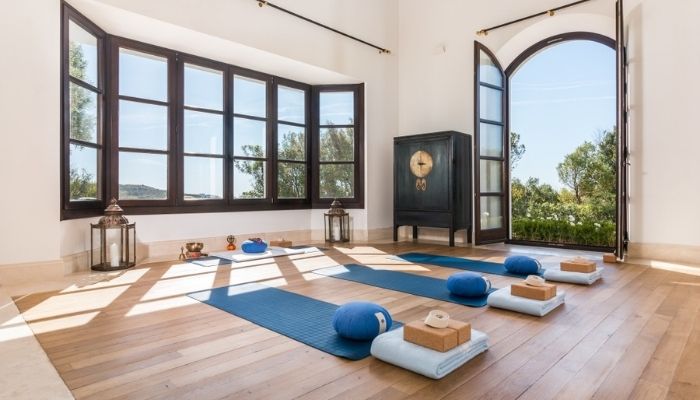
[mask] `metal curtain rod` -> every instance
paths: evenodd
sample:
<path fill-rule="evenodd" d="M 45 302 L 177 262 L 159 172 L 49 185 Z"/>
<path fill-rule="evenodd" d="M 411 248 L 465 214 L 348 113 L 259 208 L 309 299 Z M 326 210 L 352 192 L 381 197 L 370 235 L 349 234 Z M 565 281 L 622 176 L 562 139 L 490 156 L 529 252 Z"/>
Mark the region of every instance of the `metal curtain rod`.
<path fill-rule="evenodd" d="M 476 31 L 477 35 L 487 35 L 489 31 L 497 29 L 514 24 L 530 19 L 540 16 L 547 15 L 554 16 L 556 11 L 557 11 L 571 7 L 590 1 L 591 0 L 581 0 L 570 3 L 554 8 L 533 14 L 514 20 L 498 25 Z"/>
<path fill-rule="evenodd" d="M 259 7 L 268 6 L 303 20 L 348 38 L 369 46 L 378 50 L 380 54 L 383 53 L 390 54 L 391 51 L 358 38 L 316 21 L 274 4 L 268 1 L 264 0 L 254 0 L 258 2 Z"/>

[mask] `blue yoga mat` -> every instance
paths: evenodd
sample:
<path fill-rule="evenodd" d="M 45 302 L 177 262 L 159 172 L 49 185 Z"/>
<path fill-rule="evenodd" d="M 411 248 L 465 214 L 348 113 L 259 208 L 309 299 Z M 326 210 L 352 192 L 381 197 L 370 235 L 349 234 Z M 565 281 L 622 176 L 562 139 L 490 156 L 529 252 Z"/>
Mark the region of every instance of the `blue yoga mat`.
<path fill-rule="evenodd" d="M 332 325 L 332 317 L 339 306 L 287 291 L 259 284 L 242 284 L 187 294 L 189 297 L 215 307 L 300 342 L 330 354 L 352 360 L 362 359 L 370 355 L 371 341 L 358 341 L 342 338 L 337 334 Z M 392 329 L 400 327 L 401 322 L 393 321 Z"/>
<path fill-rule="evenodd" d="M 356 282 L 420 296 L 454 303 L 471 307 L 484 307 L 487 303 L 488 294 L 478 297 L 470 298 L 452 295 L 447 288 L 446 280 L 402 272 L 385 270 L 378 270 L 355 264 L 349 264 L 343 266 L 314 271 L 315 273 L 327 276 Z M 489 294 L 497 289 L 491 288 Z"/>
<path fill-rule="evenodd" d="M 435 265 L 445 267 L 484 273 L 513 277 L 525 279 L 529 274 L 524 275 L 520 274 L 511 273 L 506 270 L 503 264 L 498 263 L 466 259 L 455 257 L 435 255 L 424 253 L 407 253 L 396 256 L 402 259 L 414 263 Z"/>

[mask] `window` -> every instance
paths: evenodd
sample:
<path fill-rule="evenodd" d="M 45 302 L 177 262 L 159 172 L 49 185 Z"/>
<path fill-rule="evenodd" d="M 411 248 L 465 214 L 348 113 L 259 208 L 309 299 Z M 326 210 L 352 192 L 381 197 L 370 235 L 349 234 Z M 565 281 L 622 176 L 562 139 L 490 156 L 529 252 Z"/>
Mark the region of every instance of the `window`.
<path fill-rule="evenodd" d="M 104 79 L 100 69 L 104 62 L 103 51 L 104 32 L 70 8 L 65 8 L 63 18 L 63 45 L 65 50 L 63 54 L 63 104 L 68 106 L 62 110 L 63 126 L 63 152 L 64 164 L 62 201 L 65 209 L 79 209 L 100 204 L 103 197 L 103 175 L 102 164 L 104 147 L 103 130 Z"/>
<path fill-rule="evenodd" d="M 62 219 L 101 215 L 110 198 L 117 197 L 127 213 L 142 214 L 263 210 L 327 207 L 334 198 L 340 198 L 346 208 L 363 208 L 363 85 L 340 85 L 314 86 L 131 40 L 106 34 L 70 6 L 64 3 L 63 25 L 62 74 Z"/>
<path fill-rule="evenodd" d="M 268 195 L 268 180 L 266 175 L 268 168 L 269 127 L 268 120 L 268 82 L 265 80 L 234 74 L 233 79 L 233 193 L 233 199 L 265 199 Z"/>
<path fill-rule="evenodd" d="M 224 200 L 225 122 L 225 69 L 213 68 L 192 63 L 185 61 L 182 66 L 183 74 L 183 101 L 181 126 L 183 127 L 183 198 L 185 202 L 203 202 L 207 200 Z"/>
<path fill-rule="evenodd" d="M 276 130 L 277 144 L 276 148 L 277 170 L 277 198 L 282 201 L 295 199 L 300 200 L 305 200 L 309 198 L 308 186 L 310 167 L 309 169 L 308 107 L 309 91 L 308 86 L 289 81 L 284 81 L 276 86 L 277 112 L 277 125 Z"/>
<path fill-rule="evenodd" d="M 113 158 L 118 170 L 117 179 L 112 178 L 117 187 L 115 191 L 119 200 L 139 204 L 155 202 L 166 205 L 172 197 L 170 179 L 171 123 L 172 113 L 170 80 L 171 56 L 151 47 L 123 40 L 115 41 L 114 52 L 117 56 L 117 90 L 116 101 L 112 104 L 116 128 L 113 132 L 113 142 L 117 144 L 117 151 Z"/>
<path fill-rule="evenodd" d="M 362 158 L 363 136 L 360 114 L 362 106 L 360 101 L 363 97 L 363 89 L 361 85 L 333 85 L 316 88 L 315 98 L 318 109 L 316 114 L 317 118 L 314 138 L 316 151 L 315 168 L 317 180 L 315 182 L 315 202 L 325 204 L 337 198 L 346 206 L 362 203 L 362 170 L 363 162 Z"/>

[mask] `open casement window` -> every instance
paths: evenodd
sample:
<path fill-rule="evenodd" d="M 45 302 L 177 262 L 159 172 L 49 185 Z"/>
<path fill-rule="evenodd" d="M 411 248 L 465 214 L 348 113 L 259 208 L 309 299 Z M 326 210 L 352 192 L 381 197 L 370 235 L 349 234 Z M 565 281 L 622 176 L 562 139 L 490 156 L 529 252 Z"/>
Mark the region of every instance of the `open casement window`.
<path fill-rule="evenodd" d="M 617 153 L 617 176 L 617 236 L 615 253 L 619 259 L 624 259 L 628 241 L 628 168 L 629 164 L 628 137 L 628 93 L 627 86 L 628 80 L 627 59 L 623 11 L 623 0 L 617 0 L 616 5 L 616 53 L 617 75 L 617 122 L 618 130 Z"/>
<path fill-rule="evenodd" d="M 104 115 L 105 58 L 104 53 L 105 33 L 70 7 L 63 7 L 62 43 L 62 139 L 62 167 L 62 212 L 66 210 L 86 210 L 103 208 L 105 181 L 103 162 L 105 156 Z"/>
<path fill-rule="evenodd" d="M 508 192 L 509 143 L 505 127 L 506 113 L 507 81 L 503 70 L 493 54 L 479 42 L 475 42 L 475 149 L 475 240 L 475 244 L 504 241 L 508 238 L 509 223 Z"/>
<path fill-rule="evenodd" d="M 313 105 L 315 109 L 314 131 L 312 143 L 314 158 L 312 175 L 314 176 L 313 205 L 317 207 L 329 205 L 335 199 L 339 199 L 344 207 L 363 207 L 363 167 L 364 163 L 363 146 L 363 104 L 364 92 L 363 85 L 327 85 L 314 87 Z"/>
<path fill-rule="evenodd" d="M 124 206 L 174 206 L 177 191 L 175 178 L 176 162 L 174 152 L 176 117 L 174 101 L 176 97 L 174 91 L 176 70 L 175 65 L 175 54 L 165 49 L 121 38 L 112 40 L 111 56 L 117 66 L 113 70 L 112 82 L 116 86 L 112 92 L 111 110 L 112 140 L 111 180 L 112 191 Z"/>

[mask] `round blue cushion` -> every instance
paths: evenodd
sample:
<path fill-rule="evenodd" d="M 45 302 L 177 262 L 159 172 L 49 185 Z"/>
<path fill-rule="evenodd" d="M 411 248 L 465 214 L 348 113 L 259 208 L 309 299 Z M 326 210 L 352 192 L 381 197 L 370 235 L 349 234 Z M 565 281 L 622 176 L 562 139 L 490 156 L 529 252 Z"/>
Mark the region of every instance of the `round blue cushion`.
<path fill-rule="evenodd" d="M 505 259 L 504 265 L 507 271 L 512 273 L 526 275 L 535 275 L 539 274 L 541 266 L 538 260 L 527 256 L 510 256 Z"/>
<path fill-rule="evenodd" d="M 447 288 L 452 294 L 463 297 L 478 297 L 487 294 L 491 287 L 490 281 L 486 278 L 477 273 L 471 272 L 459 272 L 461 273 L 456 273 L 450 276 L 447 281 Z"/>
<path fill-rule="evenodd" d="M 262 253 L 267 250 L 268 244 L 264 241 L 258 242 L 247 240 L 242 243 L 241 248 L 243 252 L 248 253 Z"/>
<path fill-rule="evenodd" d="M 334 314 L 332 322 L 334 328 L 338 334 L 342 337 L 355 340 L 361 340 L 365 341 L 373 339 L 380 334 L 390 329 L 392 324 L 392 318 L 388 311 L 379 305 L 369 302 L 358 301 L 345 304 L 339 307 Z M 381 331 L 380 317 L 384 320 L 385 329 Z"/>

